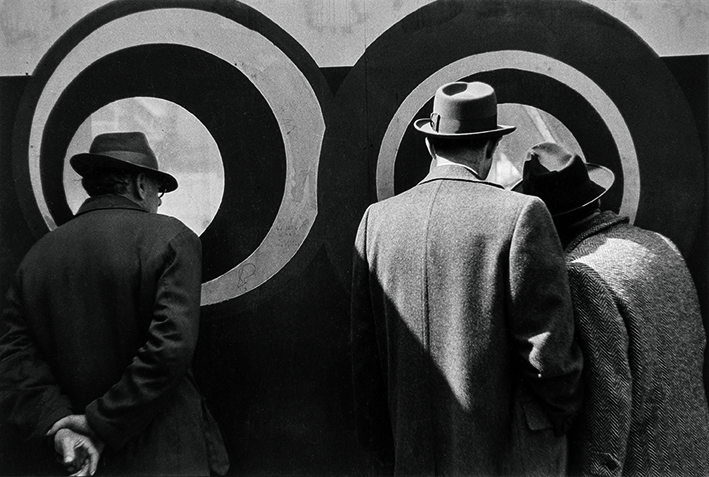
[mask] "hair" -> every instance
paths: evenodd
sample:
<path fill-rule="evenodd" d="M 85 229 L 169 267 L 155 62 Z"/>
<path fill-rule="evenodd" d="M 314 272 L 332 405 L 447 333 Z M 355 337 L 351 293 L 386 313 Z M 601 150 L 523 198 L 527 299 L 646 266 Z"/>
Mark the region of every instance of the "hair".
<path fill-rule="evenodd" d="M 594 214 L 598 210 L 600 209 L 600 200 L 598 198 L 592 202 L 571 212 L 553 217 L 555 223 L 557 223 L 562 226 L 568 226 L 578 222 Z"/>
<path fill-rule="evenodd" d="M 484 148 L 489 141 L 499 139 L 497 136 L 485 136 L 481 137 L 475 136 L 454 136 L 450 137 L 429 135 L 428 138 L 435 150 L 443 154 L 447 153 L 456 152 L 462 149 L 470 149 L 479 150 Z"/>
<path fill-rule="evenodd" d="M 559 216 L 552 217 L 556 229 L 562 244 L 565 247 L 574 239 L 579 231 L 579 226 L 584 223 L 596 213 L 601 208 L 601 204 L 599 198 L 591 203 L 576 210 Z"/>
<path fill-rule="evenodd" d="M 86 174 L 82 179 L 82 184 L 88 195 L 92 197 L 109 194 L 122 195 L 127 193 L 130 182 L 139 174 L 135 172 L 118 169 L 96 169 Z"/>

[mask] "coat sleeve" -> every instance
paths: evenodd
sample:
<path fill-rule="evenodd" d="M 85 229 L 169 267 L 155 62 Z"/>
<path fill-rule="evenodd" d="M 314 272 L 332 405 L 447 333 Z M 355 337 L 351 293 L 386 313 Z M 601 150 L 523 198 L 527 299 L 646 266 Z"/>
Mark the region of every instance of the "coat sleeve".
<path fill-rule="evenodd" d="M 22 439 L 41 438 L 56 421 L 73 413 L 69 398 L 61 392 L 58 382 L 51 368 L 35 344 L 33 335 L 25 320 L 22 301 L 20 270 L 7 295 L 2 317 L 2 337 L 0 337 L 0 415 L 5 422 L 9 422 Z"/>
<path fill-rule="evenodd" d="M 625 323 L 613 297 L 594 270 L 584 264 L 572 262 L 569 266 L 569 279 L 577 329 L 577 336 L 585 357 L 583 375 L 586 392 L 582 411 L 569 432 L 569 464 L 572 475 L 622 475 L 630 429 L 632 404 L 632 380 L 628 357 L 629 339 Z"/>
<path fill-rule="evenodd" d="M 174 389 L 190 368 L 198 335 L 201 279 L 201 244 L 198 237 L 187 229 L 170 241 L 161 258 L 163 265 L 158 280 L 152 320 L 149 327 L 147 340 L 137 353 L 119 381 L 102 396 L 88 404 L 85 412 L 90 426 L 109 447 L 119 448 L 139 433 L 149 424 L 161 403 Z"/>
<path fill-rule="evenodd" d="M 385 380 L 378 350 L 375 320 L 372 302 L 370 272 L 366 256 L 368 211 L 362 219 L 356 237 L 353 258 L 353 266 L 351 304 L 351 357 L 353 384 L 354 407 L 357 437 L 363 448 L 369 451 L 376 452 L 382 464 L 393 460 L 393 440 L 389 415 Z"/>
<path fill-rule="evenodd" d="M 522 377 L 527 385 L 540 400 L 550 419 L 558 436 L 565 433 L 581 406 L 583 393 L 581 376 L 582 356 L 574 337 L 573 315 L 564 254 L 550 216 L 542 201 L 531 196 L 519 215 L 510 245 L 509 274 L 510 287 L 509 306 L 510 328 L 515 349 L 521 360 Z"/>

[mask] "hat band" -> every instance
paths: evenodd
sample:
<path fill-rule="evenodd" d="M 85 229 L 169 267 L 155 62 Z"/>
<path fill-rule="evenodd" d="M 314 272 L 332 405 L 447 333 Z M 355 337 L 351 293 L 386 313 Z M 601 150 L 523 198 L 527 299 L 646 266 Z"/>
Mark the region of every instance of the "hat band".
<path fill-rule="evenodd" d="M 123 162 L 129 165 L 152 170 L 158 172 L 159 172 L 157 161 L 155 158 L 141 152 L 127 151 L 104 151 L 100 152 L 94 152 L 90 154 L 95 154 L 113 158 Z"/>
<path fill-rule="evenodd" d="M 604 188 L 590 180 L 573 188 L 569 188 L 565 191 L 558 191 L 557 193 L 541 194 L 539 196 L 545 203 L 552 215 L 557 215 L 571 211 L 585 205 L 601 196 L 605 192 Z"/>
<path fill-rule="evenodd" d="M 487 117 L 468 120 L 461 120 L 450 118 L 441 117 L 438 113 L 432 113 L 430 119 L 433 130 L 439 133 L 446 134 L 454 134 L 480 132 L 494 130 L 498 128 L 497 121 L 497 115 Z"/>

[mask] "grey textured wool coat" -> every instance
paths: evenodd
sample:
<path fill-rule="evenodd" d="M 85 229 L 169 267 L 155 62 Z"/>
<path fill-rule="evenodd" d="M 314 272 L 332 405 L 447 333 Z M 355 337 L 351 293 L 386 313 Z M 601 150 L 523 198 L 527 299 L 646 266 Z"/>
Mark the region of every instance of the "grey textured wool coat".
<path fill-rule="evenodd" d="M 131 201 L 120 196 L 102 196 L 86 200 L 75 218 L 41 238 L 24 258 L 12 285 L 2 317 L 3 334 L 0 338 L 0 410 L 4 429 L 8 423 L 23 437 L 41 439 L 55 421 L 69 414 L 86 414 L 90 426 L 107 445 L 99 464 L 100 475 L 209 475 L 211 469 L 224 473 L 229 462 L 221 436 L 200 395 L 191 373 L 191 363 L 198 335 L 201 267 L 201 245 L 198 237 L 177 219 L 147 212 Z"/>
<path fill-rule="evenodd" d="M 362 220 L 356 237 L 352 292 L 352 365 L 357 431 L 362 446 L 377 452 L 382 460 L 392 459 L 396 475 L 508 475 L 516 473 L 550 475 L 564 471 L 565 440 L 552 432 L 562 433 L 580 406 L 581 355 L 573 340 L 573 320 L 563 253 L 545 206 L 539 199 L 511 192 L 478 180 L 470 170 L 458 165 L 436 166 L 420 184 L 404 193 L 369 207 Z"/>
<path fill-rule="evenodd" d="M 604 212 L 574 234 L 567 247 L 569 276 L 576 317 L 578 337 L 584 352 L 584 375 L 586 396 L 582 412 L 569 434 L 571 474 L 596 475 L 709 475 L 709 414 L 702 376 L 705 348 L 705 335 L 694 284 L 680 253 L 668 239 L 658 234 L 629 225 L 627 219 L 610 212 Z"/>

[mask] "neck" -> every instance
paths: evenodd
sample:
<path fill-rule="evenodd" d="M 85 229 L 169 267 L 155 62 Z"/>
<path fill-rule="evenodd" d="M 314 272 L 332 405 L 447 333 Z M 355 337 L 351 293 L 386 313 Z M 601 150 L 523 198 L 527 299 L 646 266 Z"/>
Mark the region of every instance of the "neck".
<path fill-rule="evenodd" d="M 119 195 L 133 202 L 145 210 L 151 212 L 150 208 L 146 200 L 140 197 L 140 194 L 138 194 L 134 186 L 130 186 L 125 193 Z"/>
<path fill-rule="evenodd" d="M 600 214 L 600 209 L 596 207 L 588 209 L 583 208 L 576 213 L 572 213 L 567 216 L 555 217 L 554 222 L 563 247 L 564 248 L 582 232 L 586 229 L 591 221 Z"/>
<path fill-rule="evenodd" d="M 480 161 L 472 160 L 465 160 L 465 158 L 454 158 L 448 157 L 436 156 L 435 161 L 435 165 L 438 166 L 450 165 L 452 164 L 461 165 L 471 170 L 479 179 L 484 180 L 489 170 L 483 174 L 481 166 Z"/>

